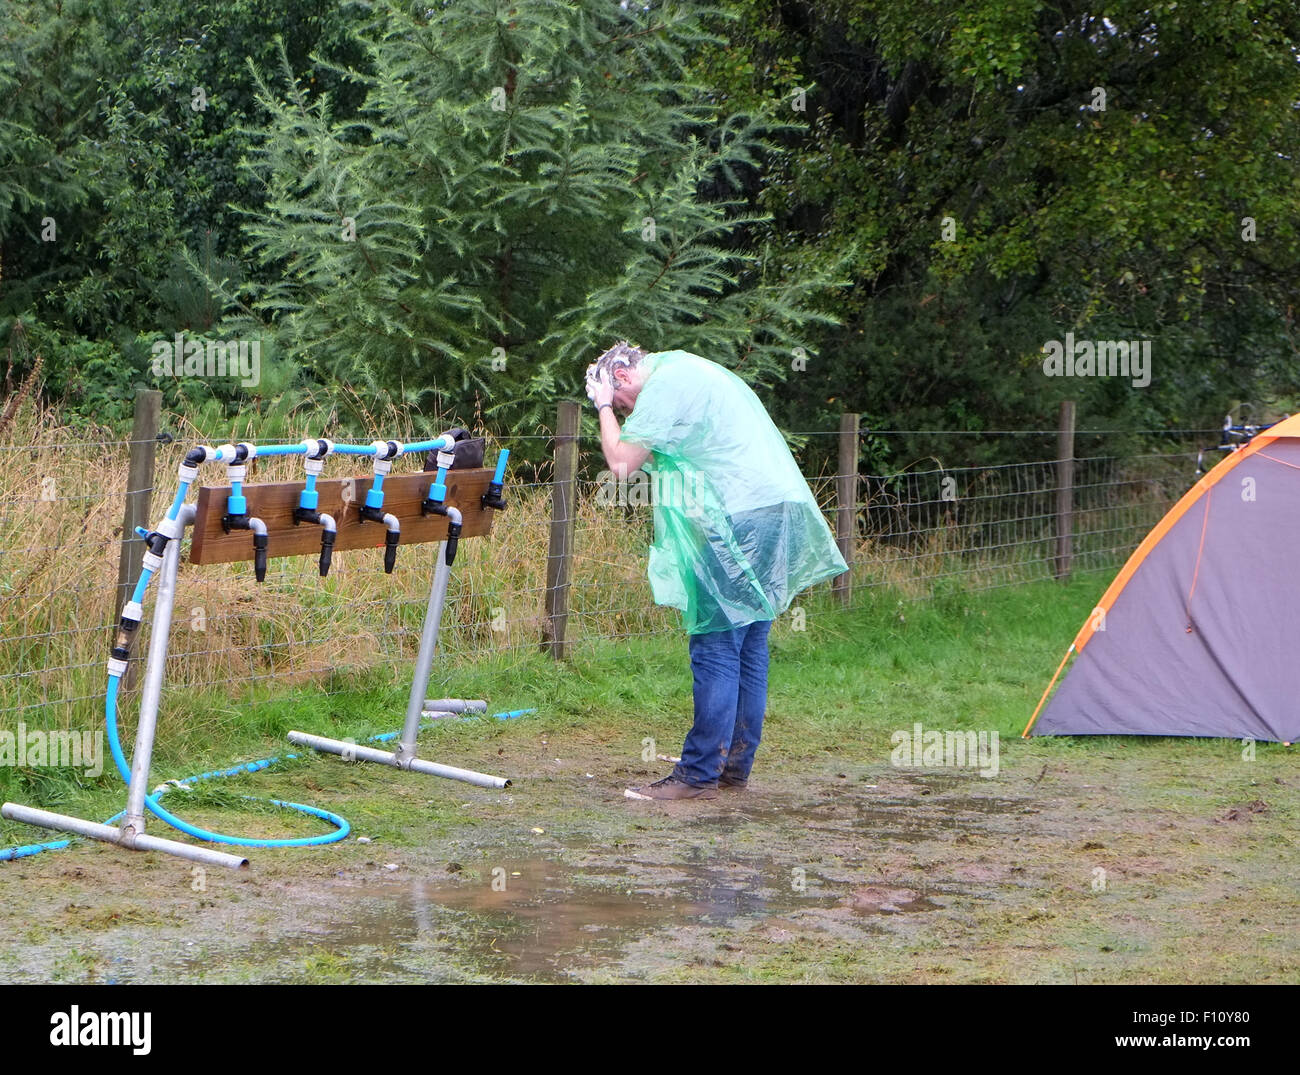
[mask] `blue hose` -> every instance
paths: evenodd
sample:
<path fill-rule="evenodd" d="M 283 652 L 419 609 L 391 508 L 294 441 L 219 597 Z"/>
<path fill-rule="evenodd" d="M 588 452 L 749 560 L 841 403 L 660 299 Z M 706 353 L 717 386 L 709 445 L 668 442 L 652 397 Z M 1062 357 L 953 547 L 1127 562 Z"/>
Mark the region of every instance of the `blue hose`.
<path fill-rule="evenodd" d="M 161 796 L 148 795 L 144 804 L 155 816 L 174 828 L 200 840 L 243 847 L 272 848 L 318 846 L 344 840 L 350 833 L 350 824 L 341 816 L 307 805 L 276 800 L 268 800 L 277 805 L 325 820 L 336 827 L 336 831 L 312 837 L 263 839 L 225 835 L 198 828 L 166 810 L 158 801 Z M 110 676 L 106 698 L 105 714 L 108 743 L 117 769 L 125 782 L 130 783 L 130 767 L 122 751 L 117 726 L 117 697 L 120 681 L 117 676 Z M 275 757 L 234 767 L 230 769 L 201 774 L 181 781 L 182 785 L 200 780 L 258 771 L 281 759 Z M 244 799 L 256 799 L 252 795 Z"/>
<path fill-rule="evenodd" d="M 7 861 L 32 856 L 45 851 L 58 850 L 68 847 L 73 842 L 69 840 L 61 840 L 38 844 L 17 846 L 0 850 L 0 861 Z"/>
<path fill-rule="evenodd" d="M 307 450 L 303 444 L 257 446 L 257 457 L 300 455 L 305 455 Z"/>
<path fill-rule="evenodd" d="M 345 839 L 350 831 L 350 824 L 339 815 L 307 805 L 272 799 L 268 801 L 324 820 L 336 826 L 340 831 L 320 837 L 284 842 L 240 840 L 240 846 L 271 847 L 320 845 Z M 200 781 L 258 772 L 281 760 L 294 760 L 298 754 L 287 754 L 236 765 L 230 768 L 202 773 L 176 781 L 177 785 L 184 786 Z M 33 856 L 42 852 L 65 849 L 74 842 L 69 839 L 0 849 L 0 862 Z M 152 812 L 175 827 L 213 842 L 234 842 L 215 834 L 199 835 L 202 831 L 188 825 L 165 812 L 161 814 L 155 809 L 158 800 L 166 793 L 166 789 L 146 800 Z M 113 720 L 109 739 L 120 773 L 125 762 L 124 756 L 119 763 L 120 742 Z M 536 707 L 490 714 L 492 719 L 506 720 L 537 712 Z M 393 731 L 369 736 L 367 742 L 388 742 L 398 738 L 402 732 Z M 107 825 L 115 824 L 123 815 L 123 811 L 102 822 Z M 110 681 L 110 688 L 116 696 L 118 680 L 114 676 Z M 420 731 L 435 727 L 437 722 L 421 724 Z"/>
<path fill-rule="evenodd" d="M 159 807 L 158 802 L 166 790 L 145 799 L 151 812 L 174 827 L 209 842 L 228 843 L 240 846 L 265 847 L 315 846 L 340 841 L 350 834 L 350 824 L 339 815 L 307 805 L 272 799 L 273 804 L 319 818 L 335 826 L 338 831 L 317 837 L 280 840 L 256 840 L 244 838 L 232 838 L 210 833 L 192 826 Z M 176 781 L 178 786 L 186 786 L 199 781 L 260 771 L 283 759 L 277 756 L 237 765 L 228 769 L 205 772 Z M 42 852 L 65 849 L 74 841 L 67 839 L 0 849 L 0 862 L 33 856 Z M 108 738 L 120 774 L 124 764 L 114 716 L 110 716 Z M 114 697 L 113 713 L 119 682 L 117 677 L 111 677 L 109 688 Z M 113 826 L 126 812 L 122 811 L 102 822 Z M 297 759 L 297 754 L 285 754 L 284 760 Z M 129 779 L 129 766 L 123 779 Z M 244 796 L 248 800 L 256 797 Z"/>
<path fill-rule="evenodd" d="M 446 434 L 435 439 L 410 443 L 403 446 L 404 454 L 416 454 L 431 451 L 442 450 L 449 451 L 453 449 L 456 443 L 454 439 Z"/>

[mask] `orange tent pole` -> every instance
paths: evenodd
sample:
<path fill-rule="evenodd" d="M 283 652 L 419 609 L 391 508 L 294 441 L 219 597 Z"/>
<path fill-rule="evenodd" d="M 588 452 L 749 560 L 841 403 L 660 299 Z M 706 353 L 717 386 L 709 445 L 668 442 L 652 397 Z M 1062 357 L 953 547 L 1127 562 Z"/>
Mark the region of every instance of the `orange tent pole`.
<path fill-rule="evenodd" d="M 1064 656 L 1041 698 L 1022 734 L 1021 738 L 1027 738 L 1031 729 L 1038 717 L 1053 687 L 1060 675 L 1069 657 L 1075 650 L 1075 645 L 1072 643 Z"/>

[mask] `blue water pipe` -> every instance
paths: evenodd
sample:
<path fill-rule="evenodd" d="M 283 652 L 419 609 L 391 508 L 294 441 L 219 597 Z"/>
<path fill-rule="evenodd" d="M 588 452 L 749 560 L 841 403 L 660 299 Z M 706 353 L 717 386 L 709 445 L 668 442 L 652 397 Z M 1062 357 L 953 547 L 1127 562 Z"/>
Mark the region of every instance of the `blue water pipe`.
<path fill-rule="evenodd" d="M 425 723 L 420 726 L 420 730 L 426 730 L 449 720 L 464 721 L 481 719 L 490 716 L 490 719 L 505 720 L 515 719 L 528 714 L 535 713 L 539 710 L 535 708 L 530 708 L 500 712 L 489 715 L 485 713 L 468 713 L 460 715 L 439 717 L 430 723 Z M 392 741 L 400 736 L 401 730 L 371 736 L 367 741 L 384 742 Z"/>
<path fill-rule="evenodd" d="M 322 578 L 328 575 L 337 533 L 337 523 L 333 516 L 319 511 L 319 493 L 316 487 L 316 481 L 324 466 L 325 458 L 336 449 L 334 443 L 326 438 L 304 440 L 303 446 L 306 450 L 304 455 L 305 485 L 293 514 L 295 527 L 305 521 L 321 526 L 321 549 L 319 561 L 319 573 Z"/>
<path fill-rule="evenodd" d="M 506 506 L 502 493 L 505 471 L 510 452 L 506 449 L 499 454 L 494 476 L 487 490 L 481 498 L 481 504 L 483 508 L 491 508 L 498 511 L 505 510 Z"/>
<path fill-rule="evenodd" d="M 147 798 L 151 811 L 175 827 L 210 842 L 230 843 L 235 842 L 216 834 L 199 835 L 204 832 L 176 818 L 170 813 L 159 814 L 153 808 L 162 796 L 174 788 L 183 788 L 200 781 L 242 775 L 261 771 L 282 760 L 296 760 L 300 755 L 289 753 L 282 755 L 239 764 L 229 768 L 201 773 L 172 782 L 159 788 L 151 800 Z M 316 846 L 341 840 L 350 835 L 350 824 L 340 815 L 304 804 L 275 799 L 265 801 L 322 819 L 336 826 L 337 831 L 324 836 L 279 842 L 239 840 L 240 846 L 265 847 Z M 65 849 L 73 843 L 72 838 L 0 849 L 0 862 L 34 856 L 42 852 Z M 495 713 L 490 715 L 492 719 L 509 720 L 537 712 L 536 707 Z M 368 736 L 367 742 L 389 742 L 400 736 L 400 730 Z M 102 822 L 111 826 L 124 816 L 125 811 L 121 811 Z M 431 729 L 447 717 L 421 725 L 421 731 Z M 114 758 L 120 774 L 124 757 L 120 763 L 116 752 Z M 480 719 L 484 714 L 457 719 Z M 117 741 L 115 728 L 109 742 Z M 254 796 L 242 796 L 253 801 L 260 801 Z"/>

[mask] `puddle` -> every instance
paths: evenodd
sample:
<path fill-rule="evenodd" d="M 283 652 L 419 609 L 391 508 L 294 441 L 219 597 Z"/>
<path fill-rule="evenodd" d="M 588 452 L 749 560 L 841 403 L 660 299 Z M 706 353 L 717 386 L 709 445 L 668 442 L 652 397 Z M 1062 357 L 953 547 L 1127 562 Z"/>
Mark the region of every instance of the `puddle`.
<path fill-rule="evenodd" d="M 637 851 L 617 851 L 596 839 L 573 839 L 544 858 L 534 846 L 513 860 L 503 852 L 471 857 L 455 874 L 426 861 L 387 875 L 324 879 L 300 890 L 290 915 L 242 916 L 240 932 L 174 933 L 164 956 L 149 926 L 127 924 L 106 947 L 107 965 L 97 972 L 109 980 L 193 980 L 459 982 L 478 977 L 543 982 L 575 981 L 603 968 L 633 980 L 658 963 L 688 965 L 715 941 L 698 930 L 734 927 L 738 938 L 780 923 L 779 931 L 826 930 L 852 942 L 883 928 L 890 915 L 924 921 L 927 912 L 942 911 L 950 897 L 984 899 L 993 895 L 970 890 L 1012 883 L 993 865 L 940 882 L 932 875 L 914 889 L 883 880 L 863 885 L 865 862 L 882 853 L 889 866 L 866 875 L 902 878 L 924 841 L 951 841 L 952 832 L 994 833 L 1016 824 L 1028 801 L 982 795 L 982 782 L 929 773 L 867 789 L 849 785 L 767 794 L 682 816 L 671 841 L 648 835 Z M 68 963 L 69 975 L 83 974 L 81 966 Z M 814 863 L 828 863 L 826 877 Z"/>
<path fill-rule="evenodd" d="M 573 805 L 569 783 L 539 781 L 519 809 L 480 806 L 417 844 L 342 845 L 318 856 L 262 855 L 248 874 L 211 873 L 201 892 L 188 865 L 94 847 L 0 871 L 8 917 L 0 953 L 0 977 L 17 982 L 462 982 L 481 978 L 544 982 L 617 981 L 1131 981 L 1185 975 L 1177 954 L 1204 931 L 1203 915 L 1224 898 L 1283 884 L 1290 876 L 1269 856 L 1236 858 L 1242 828 L 1276 826 L 1276 819 L 1226 779 L 1205 781 L 1199 801 L 1184 799 L 1186 767 L 1179 759 L 1146 769 L 1133 765 L 1067 779 L 1045 792 L 1021 774 L 988 781 L 970 773 L 901 772 L 878 765 L 833 774 L 794 772 L 748 793 L 700 804 L 629 804 L 611 787 Z M 1289 980 L 1293 949 L 1254 945 L 1245 927 L 1206 952 L 1206 974 L 1225 980 Z M 1105 901 L 1060 898 L 1086 884 L 1097 841 L 1119 865 Z M 1092 956 L 1098 935 L 1128 962 Z M 492 867 L 505 869 L 506 891 L 492 891 Z M 422 807 L 417 791 L 393 823 Z M 1154 791 L 1124 799 L 1145 778 Z M 464 869 L 448 870 L 447 855 L 458 855 Z M 997 928 L 1008 921 L 1026 922 L 1024 931 Z M 1183 815 L 1200 819 L 1192 829 L 1177 824 Z M 1236 820 L 1214 824 L 1229 805 Z M 1102 783 L 1120 791 L 1096 800 Z M 1176 777 L 1177 799 L 1162 788 Z"/>
<path fill-rule="evenodd" d="M 947 830 L 967 831 L 988 828 L 987 815 L 1024 814 L 1027 801 L 1000 797 L 945 794 L 929 783 L 917 781 L 925 789 L 921 795 L 905 798 L 846 787 L 843 793 L 811 802 L 804 798 L 766 795 L 758 801 L 737 806 L 729 811 L 693 819 L 696 826 L 729 829 L 748 822 L 793 823 L 810 832 L 836 831 L 847 834 L 864 835 L 872 839 L 911 842 L 935 839 L 936 831 Z M 937 787 L 969 789 L 969 780 L 951 780 Z"/>
<path fill-rule="evenodd" d="M 940 905 L 911 889 L 882 886 L 864 886 L 856 889 L 842 902 L 858 915 L 874 915 L 919 912 L 940 909 Z"/>
<path fill-rule="evenodd" d="M 617 963 L 626 946 L 683 922 L 722 926 L 735 920 L 833 904 L 844 899 L 842 886 L 828 892 L 812 879 L 806 892 L 783 891 L 772 883 L 785 874 L 772 864 L 734 863 L 728 865 L 634 864 L 627 867 L 601 867 L 593 874 L 551 860 L 533 859 L 505 866 L 505 891 L 493 891 L 491 873 L 476 881 L 411 880 L 405 883 L 342 888 L 337 896 L 352 907 L 347 922 L 314 942 L 316 947 L 367 965 L 367 971 L 408 977 L 426 965 L 427 977 L 436 981 L 436 947 L 452 939 L 462 963 L 488 973 L 540 981 L 570 981 L 575 970 Z"/>

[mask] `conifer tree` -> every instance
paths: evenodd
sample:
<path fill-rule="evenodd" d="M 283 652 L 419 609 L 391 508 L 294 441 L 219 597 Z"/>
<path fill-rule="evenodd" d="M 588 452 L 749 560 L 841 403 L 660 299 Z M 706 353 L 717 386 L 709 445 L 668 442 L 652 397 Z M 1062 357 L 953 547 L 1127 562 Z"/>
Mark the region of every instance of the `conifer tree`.
<path fill-rule="evenodd" d="M 322 375 L 403 399 L 471 410 L 477 400 L 496 425 L 545 423 L 554 397 L 580 391 L 583 359 L 622 336 L 652 349 L 687 348 L 734 367 L 752 380 L 772 381 L 788 373 L 805 325 L 828 317 L 816 307 L 829 282 L 827 270 L 790 272 L 762 255 L 765 221 L 746 204 L 777 124 L 770 115 L 721 115 L 711 92 L 686 74 L 687 56 L 708 39 L 693 5 L 619 5 L 606 0 L 444 1 L 414 5 L 375 3 L 366 41 L 365 104 L 358 122 L 335 122 L 328 99 L 313 101 L 290 79 L 261 84 L 271 123 L 251 167 L 265 185 L 266 201 L 246 225 L 252 258 L 278 270 L 277 282 L 236 295 L 246 314 L 271 323 L 283 344 Z"/>

